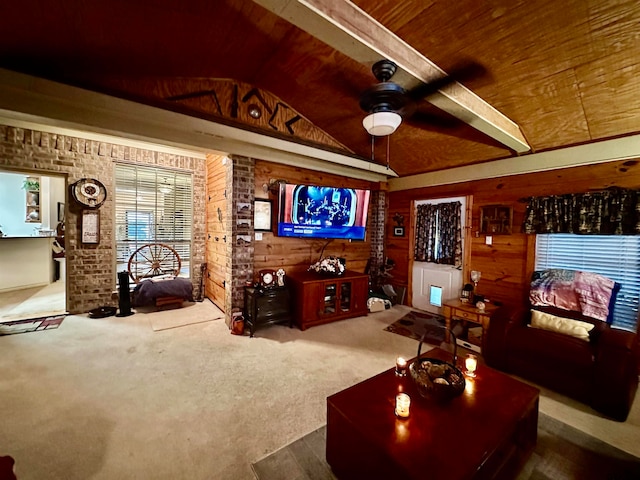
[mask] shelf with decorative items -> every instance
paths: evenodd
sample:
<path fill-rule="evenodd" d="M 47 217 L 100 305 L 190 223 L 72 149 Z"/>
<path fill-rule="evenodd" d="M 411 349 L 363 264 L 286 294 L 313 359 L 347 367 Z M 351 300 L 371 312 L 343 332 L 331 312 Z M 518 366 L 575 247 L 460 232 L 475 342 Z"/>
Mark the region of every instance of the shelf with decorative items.
<path fill-rule="evenodd" d="M 40 200 L 40 177 L 29 176 L 24 179 L 23 188 L 26 193 L 26 210 L 25 223 L 41 223 Z"/>

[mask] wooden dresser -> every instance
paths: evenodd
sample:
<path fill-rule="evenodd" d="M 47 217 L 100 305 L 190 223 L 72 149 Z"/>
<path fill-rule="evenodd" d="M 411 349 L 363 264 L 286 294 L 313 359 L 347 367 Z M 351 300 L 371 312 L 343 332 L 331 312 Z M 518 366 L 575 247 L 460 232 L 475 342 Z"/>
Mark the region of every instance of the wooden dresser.
<path fill-rule="evenodd" d="M 347 270 L 342 276 L 324 276 L 315 272 L 306 272 L 290 273 L 288 277 L 292 290 L 296 322 L 300 329 L 304 330 L 310 327 L 348 318 L 360 316 L 367 314 L 368 283 L 369 279 L 368 275 Z"/>

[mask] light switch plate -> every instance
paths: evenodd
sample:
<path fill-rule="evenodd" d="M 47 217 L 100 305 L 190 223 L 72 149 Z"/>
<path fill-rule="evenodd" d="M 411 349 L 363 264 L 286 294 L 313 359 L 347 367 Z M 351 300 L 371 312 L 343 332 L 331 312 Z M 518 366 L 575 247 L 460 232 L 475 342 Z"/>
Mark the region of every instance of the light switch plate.
<path fill-rule="evenodd" d="M 255 240 L 258 241 L 262 241 L 263 237 L 263 236 L 262 232 L 256 232 L 255 235 Z"/>
<path fill-rule="evenodd" d="M 492 236 L 486 236 L 485 239 L 485 244 L 488 245 L 492 245 Z"/>

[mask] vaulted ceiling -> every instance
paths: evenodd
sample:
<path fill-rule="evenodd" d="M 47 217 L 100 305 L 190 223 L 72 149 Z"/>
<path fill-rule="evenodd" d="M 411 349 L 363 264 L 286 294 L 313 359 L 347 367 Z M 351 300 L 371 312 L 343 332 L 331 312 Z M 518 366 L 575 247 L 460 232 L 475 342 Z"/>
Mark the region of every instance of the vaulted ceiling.
<path fill-rule="evenodd" d="M 318 143 L 371 160 L 372 141 L 361 125 L 365 114 L 359 107 L 360 94 L 375 82 L 369 62 L 363 62 L 345 52 L 302 30 L 296 18 L 288 20 L 266 8 L 305 0 L 183 0 L 178 2 L 171 0 L 22 0 L 0 3 L 0 67 L 13 70 L 216 121 L 239 124 L 285 138 Z M 640 6 L 636 0 L 459 0 L 455 2 L 435 0 L 354 0 L 354 4 L 369 16 L 447 73 L 462 64 L 482 65 L 483 69 L 459 80 L 471 92 L 519 126 L 531 153 L 640 133 Z M 388 140 L 390 166 L 401 176 L 481 163 L 518 155 L 514 150 L 423 100 Z M 374 141 L 374 163 L 386 163 L 387 138 Z M 343 0 L 311 0 L 327 6 L 330 19 Z M 403 57 L 396 44 L 383 44 L 381 53 Z M 249 107 L 259 107 L 260 118 L 251 117 Z M 313 132 L 313 125 L 328 134 Z"/>

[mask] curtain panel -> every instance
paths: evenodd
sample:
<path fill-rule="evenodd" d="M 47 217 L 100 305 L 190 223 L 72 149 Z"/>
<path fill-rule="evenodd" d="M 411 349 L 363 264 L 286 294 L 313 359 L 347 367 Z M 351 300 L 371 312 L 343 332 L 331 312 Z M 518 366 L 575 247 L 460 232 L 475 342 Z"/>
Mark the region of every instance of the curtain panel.
<path fill-rule="evenodd" d="M 437 204 L 422 204 L 417 207 L 416 238 L 414 260 L 419 261 L 458 266 L 462 265 L 461 206 L 460 202 Z"/>
<path fill-rule="evenodd" d="M 636 190 L 615 189 L 605 191 L 542 197 L 531 197 L 528 201 L 523 229 L 526 234 L 561 233 L 610 235 L 640 234 L 640 191 Z"/>

